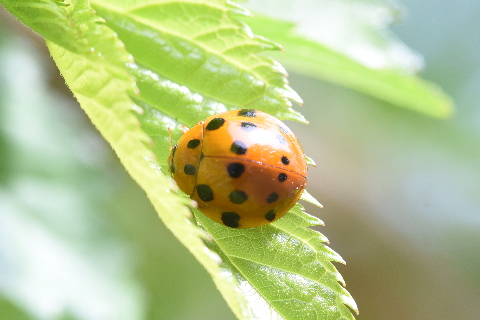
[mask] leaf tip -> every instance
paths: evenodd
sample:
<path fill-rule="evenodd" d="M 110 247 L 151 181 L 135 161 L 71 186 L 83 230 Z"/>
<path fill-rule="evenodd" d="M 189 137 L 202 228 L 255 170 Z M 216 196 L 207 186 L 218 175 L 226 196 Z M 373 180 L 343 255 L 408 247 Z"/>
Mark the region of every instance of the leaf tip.
<path fill-rule="evenodd" d="M 300 198 L 300 199 L 308 202 L 314 205 L 315 205 L 320 208 L 323 208 L 323 205 L 317 200 L 305 189 L 302 194 Z"/>
<path fill-rule="evenodd" d="M 304 155 L 307 165 L 309 165 L 315 167 L 316 167 L 316 164 L 313 159 L 305 155 Z"/>
<path fill-rule="evenodd" d="M 253 15 L 249 10 L 242 6 L 232 1 L 228 0 L 226 2 L 226 3 L 229 8 L 231 13 L 240 15 L 245 16 L 252 17 Z"/>

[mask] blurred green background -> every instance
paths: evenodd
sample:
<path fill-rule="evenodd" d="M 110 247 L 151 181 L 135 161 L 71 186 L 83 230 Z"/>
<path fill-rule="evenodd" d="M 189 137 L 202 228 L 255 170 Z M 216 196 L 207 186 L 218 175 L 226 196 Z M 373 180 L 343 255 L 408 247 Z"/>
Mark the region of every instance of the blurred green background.
<path fill-rule="evenodd" d="M 480 1 L 449 1 L 403 0 L 409 16 L 392 29 L 405 43 L 422 54 L 427 62 L 422 77 L 439 84 L 457 103 L 457 115 L 447 120 L 436 120 L 392 106 L 347 89 L 295 74 L 290 75 L 291 85 L 306 102 L 300 110 L 311 123 L 307 126 L 291 122 L 287 123 L 297 134 L 307 154 L 317 162 L 317 168 L 310 169 L 309 190 L 324 206 L 322 210 L 306 204 L 307 211 L 325 221 L 326 226 L 318 229 L 330 239 L 331 245 L 347 262 L 347 266 L 337 265 L 360 309 L 359 320 L 448 320 L 477 319 L 480 312 L 480 88 Z M 3 11 L 0 17 L 0 319 L 235 319 L 201 266 L 160 222 L 145 195 L 126 173 L 109 147 L 97 133 L 71 96 L 41 40 L 20 26 Z"/>

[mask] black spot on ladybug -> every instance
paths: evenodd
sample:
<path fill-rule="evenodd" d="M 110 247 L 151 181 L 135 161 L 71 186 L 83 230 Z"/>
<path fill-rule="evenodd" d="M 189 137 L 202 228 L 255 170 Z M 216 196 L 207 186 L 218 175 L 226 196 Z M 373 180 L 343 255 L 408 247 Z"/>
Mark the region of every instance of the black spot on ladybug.
<path fill-rule="evenodd" d="M 289 131 L 286 127 L 279 125 L 280 130 L 284 132 L 286 134 L 290 133 L 289 132 Z"/>
<path fill-rule="evenodd" d="M 225 124 L 225 119 L 221 118 L 214 118 L 207 124 L 206 129 L 206 130 L 213 131 L 211 130 L 216 130 L 223 126 L 224 122 Z"/>
<path fill-rule="evenodd" d="M 248 197 L 246 193 L 237 189 L 230 194 L 229 198 L 231 202 L 237 204 L 241 204 L 246 201 Z"/>
<path fill-rule="evenodd" d="M 276 137 L 278 141 L 282 144 L 285 144 L 286 143 L 286 139 L 281 135 L 277 135 Z"/>
<path fill-rule="evenodd" d="M 275 219 L 276 215 L 276 214 L 275 210 L 271 210 L 265 214 L 265 219 L 269 221 L 273 221 Z"/>
<path fill-rule="evenodd" d="M 233 228 L 237 228 L 239 225 L 240 218 L 239 214 L 238 214 L 234 212 L 223 212 L 221 218 L 222 222 L 227 226 Z"/>
<path fill-rule="evenodd" d="M 189 164 L 186 164 L 184 168 L 184 173 L 188 175 L 195 175 L 197 170 L 196 169 L 193 165 Z"/>
<path fill-rule="evenodd" d="M 280 173 L 278 176 L 278 180 L 281 182 L 283 182 L 287 179 L 287 175 L 284 173 Z"/>
<path fill-rule="evenodd" d="M 230 150 L 234 153 L 238 155 L 242 155 L 246 153 L 247 152 L 247 148 L 245 144 L 243 142 L 239 141 L 234 141 L 232 145 Z"/>
<path fill-rule="evenodd" d="M 197 185 L 197 192 L 200 199 L 207 202 L 212 200 L 214 199 L 212 190 L 208 185 L 200 184 L 202 185 Z"/>
<path fill-rule="evenodd" d="M 276 202 L 278 199 L 278 194 L 276 193 L 271 193 L 267 198 L 267 202 L 270 203 Z"/>
<path fill-rule="evenodd" d="M 197 147 L 200 143 L 200 140 L 198 139 L 193 139 L 189 141 L 187 145 L 188 148 L 193 149 Z"/>
<path fill-rule="evenodd" d="M 239 163 L 230 163 L 227 168 L 227 171 L 230 177 L 235 178 L 237 178 L 241 176 L 245 169 L 244 165 Z"/>
<path fill-rule="evenodd" d="M 253 109 L 243 109 L 238 112 L 238 116 L 248 117 L 252 117 L 252 118 L 256 116 L 256 111 Z"/>
<path fill-rule="evenodd" d="M 257 128 L 258 127 L 254 124 L 250 122 L 243 122 L 242 121 L 241 126 L 243 130 L 249 132 L 247 131 L 251 131 Z"/>
<path fill-rule="evenodd" d="M 172 163 L 169 168 L 170 171 L 173 175 L 175 172 L 175 167 Z"/>
<path fill-rule="evenodd" d="M 289 160 L 286 156 L 282 156 L 281 161 L 284 165 L 288 165 L 289 164 Z"/>

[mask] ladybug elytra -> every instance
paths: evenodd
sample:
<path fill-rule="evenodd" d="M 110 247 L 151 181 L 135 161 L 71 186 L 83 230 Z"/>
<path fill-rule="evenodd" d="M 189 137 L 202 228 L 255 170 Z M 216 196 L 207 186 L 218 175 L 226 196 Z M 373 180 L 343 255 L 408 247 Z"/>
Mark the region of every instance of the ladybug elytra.
<path fill-rule="evenodd" d="M 258 110 L 242 109 L 225 112 L 209 117 L 187 131 L 173 148 L 168 160 L 170 171 L 179 188 L 198 203 L 198 209 L 208 217 L 221 224 L 234 228 L 249 228 L 261 226 L 272 222 L 280 218 L 296 203 L 305 187 L 307 178 L 307 166 L 301 146 L 291 130 L 276 118 Z"/>

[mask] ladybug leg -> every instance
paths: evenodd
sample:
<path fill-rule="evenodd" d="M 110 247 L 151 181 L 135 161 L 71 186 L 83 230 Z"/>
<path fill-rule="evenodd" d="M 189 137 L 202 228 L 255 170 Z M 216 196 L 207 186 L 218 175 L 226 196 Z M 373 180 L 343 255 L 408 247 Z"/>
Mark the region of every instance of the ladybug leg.
<path fill-rule="evenodd" d="M 181 125 L 180 128 L 183 134 L 185 134 L 189 129 L 187 126 L 183 125 Z"/>

